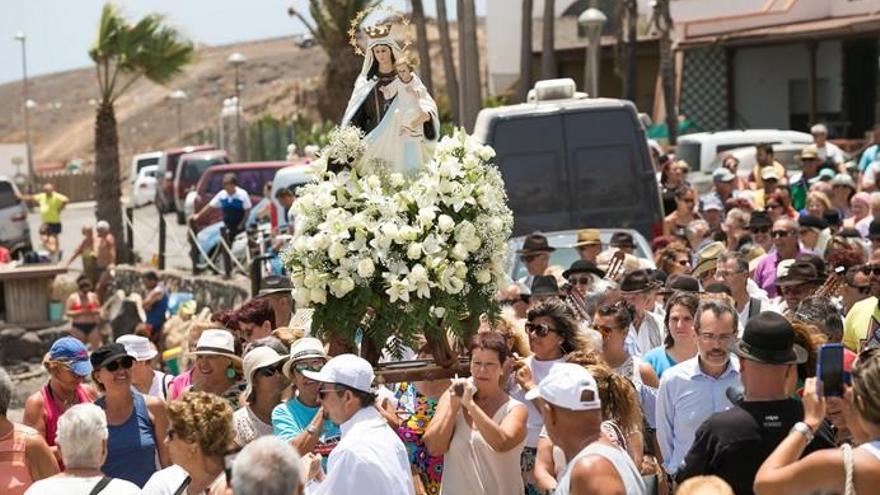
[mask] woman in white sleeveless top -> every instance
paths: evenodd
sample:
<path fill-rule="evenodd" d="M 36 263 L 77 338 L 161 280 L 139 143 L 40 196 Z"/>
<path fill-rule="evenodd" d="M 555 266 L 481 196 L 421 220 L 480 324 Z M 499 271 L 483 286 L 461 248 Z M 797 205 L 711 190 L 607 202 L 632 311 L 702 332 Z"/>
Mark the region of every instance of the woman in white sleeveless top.
<path fill-rule="evenodd" d="M 527 410 L 523 404 L 511 398 L 501 387 L 502 367 L 507 355 L 507 346 L 504 336 L 495 332 L 478 334 L 471 347 L 471 379 L 457 379 L 440 400 L 434 417 L 424 435 L 423 440 L 430 454 L 435 456 L 444 455 L 444 466 L 441 494 L 456 495 L 464 494 L 475 495 L 522 494 L 524 489 L 520 468 L 520 457 L 525 443 Z"/>
<path fill-rule="evenodd" d="M 804 388 L 804 421 L 797 424 L 762 465 L 756 476 L 754 490 L 757 495 L 783 493 L 790 495 L 831 492 L 846 495 L 877 493 L 880 485 L 880 350 L 870 349 L 861 353 L 852 370 L 852 387 L 847 387 L 843 399 L 833 398 L 828 400 L 841 400 L 847 425 L 858 447 L 853 448 L 846 444 L 840 449 L 825 449 L 817 451 L 801 459 L 803 451 L 810 439 L 825 417 L 826 411 L 825 398 L 816 393 L 816 378 L 807 379 Z"/>

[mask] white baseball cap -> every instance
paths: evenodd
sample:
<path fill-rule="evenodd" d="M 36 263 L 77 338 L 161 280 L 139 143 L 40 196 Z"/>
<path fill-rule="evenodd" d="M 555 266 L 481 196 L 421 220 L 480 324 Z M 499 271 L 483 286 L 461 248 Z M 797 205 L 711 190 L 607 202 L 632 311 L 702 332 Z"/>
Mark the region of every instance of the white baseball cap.
<path fill-rule="evenodd" d="M 582 366 L 571 363 L 560 363 L 553 366 L 547 376 L 534 388 L 525 394 L 525 398 L 530 401 L 539 397 L 551 404 L 566 409 L 576 411 L 585 411 L 601 409 L 601 402 L 599 396 L 597 383 L 590 373 Z"/>
<path fill-rule="evenodd" d="M 284 365 L 283 370 L 285 376 L 292 379 L 292 374 L 291 369 L 294 364 L 299 361 L 319 358 L 326 361 L 328 357 L 324 350 L 323 344 L 319 339 L 312 337 L 305 337 L 297 340 L 292 344 L 288 360 Z"/>
<path fill-rule="evenodd" d="M 253 375 L 258 369 L 270 366 L 279 363 L 286 358 L 279 354 L 271 347 L 263 346 L 252 349 L 244 356 L 243 363 L 243 369 L 247 384 L 243 394 L 245 398 L 250 397 L 253 387 Z"/>
<path fill-rule="evenodd" d="M 319 372 L 303 371 L 305 377 L 318 382 L 340 384 L 367 393 L 372 392 L 372 383 L 375 376 L 372 368 L 368 361 L 353 354 L 342 354 L 330 359 Z"/>
<path fill-rule="evenodd" d="M 116 339 L 116 343 L 123 345 L 128 355 L 132 356 L 137 361 L 148 361 L 154 358 L 158 355 L 158 351 L 152 346 L 148 338 L 131 334 L 129 335 L 123 335 Z"/>

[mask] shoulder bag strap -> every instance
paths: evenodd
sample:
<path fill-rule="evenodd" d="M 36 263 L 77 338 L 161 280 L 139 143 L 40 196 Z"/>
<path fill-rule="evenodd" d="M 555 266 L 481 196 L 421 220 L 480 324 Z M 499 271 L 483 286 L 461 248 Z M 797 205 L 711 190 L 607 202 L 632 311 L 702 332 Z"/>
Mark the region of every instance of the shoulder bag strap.
<path fill-rule="evenodd" d="M 761 310 L 761 300 L 757 298 L 751 297 L 749 304 L 749 312 L 748 317 L 750 320 L 759 314 Z"/>
<path fill-rule="evenodd" d="M 842 446 L 845 472 L 845 488 L 844 495 L 856 495 L 853 482 L 854 466 L 852 448 L 850 444 L 845 444 Z"/>
<path fill-rule="evenodd" d="M 89 495 L 96 495 L 102 492 L 112 480 L 112 478 L 108 476 L 103 476 L 98 482 L 89 493 Z"/>
<path fill-rule="evenodd" d="M 187 476 L 180 486 L 176 490 L 173 495 L 180 495 L 184 494 L 187 488 L 191 482 L 191 477 Z"/>

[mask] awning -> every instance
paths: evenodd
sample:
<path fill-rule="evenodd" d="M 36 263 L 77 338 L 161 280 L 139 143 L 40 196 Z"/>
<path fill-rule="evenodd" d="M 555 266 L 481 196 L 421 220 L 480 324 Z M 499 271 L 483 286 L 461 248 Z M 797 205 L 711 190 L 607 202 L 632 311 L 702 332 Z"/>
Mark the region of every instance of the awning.
<path fill-rule="evenodd" d="M 845 37 L 880 33 L 880 13 L 874 14 L 824 19 L 805 22 L 745 29 L 709 35 L 699 36 L 678 41 L 677 49 L 684 50 L 710 45 L 739 46 L 773 43 L 778 43 L 802 41 L 820 38 Z"/>

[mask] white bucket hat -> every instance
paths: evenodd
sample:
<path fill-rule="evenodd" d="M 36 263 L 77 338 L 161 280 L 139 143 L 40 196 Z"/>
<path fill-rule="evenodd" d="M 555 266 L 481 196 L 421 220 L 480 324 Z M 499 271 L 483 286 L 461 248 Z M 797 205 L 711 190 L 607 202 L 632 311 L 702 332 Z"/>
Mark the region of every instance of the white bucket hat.
<path fill-rule="evenodd" d="M 195 351 L 192 352 L 193 355 L 218 355 L 228 357 L 240 363 L 241 359 L 235 352 L 234 337 L 231 332 L 221 329 L 210 329 L 204 331 L 198 340 Z"/>
<path fill-rule="evenodd" d="M 530 401 L 540 397 L 552 405 L 569 410 L 580 411 L 599 410 L 601 406 L 597 383 L 591 374 L 582 366 L 571 363 L 560 363 L 553 366 L 547 376 L 533 389 L 526 393 L 525 398 Z"/>
<path fill-rule="evenodd" d="M 284 365 L 283 370 L 285 376 L 292 380 L 292 368 L 295 363 L 300 361 L 319 358 L 326 361 L 328 357 L 324 350 L 324 346 L 320 340 L 312 337 L 305 337 L 297 340 L 292 344 L 288 360 Z"/>
<path fill-rule="evenodd" d="M 364 359 L 353 354 L 342 354 L 330 359 L 319 372 L 307 371 L 302 372 L 305 377 L 318 382 L 343 385 L 362 392 L 371 393 L 373 380 L 375 376 L 371 365 Z"/>
<path fill-rule="evenodd" d="M 243 394 L 246 399 L 251 395 L 253 389 L 254 373 L 258 370 L 269 366 L 276 365 L 284 360 L 284 356 L 280 355 L 273 349 L 269 347 L 264 346 L 253 349 L 244 356 L 243 363 L 243 369 L 247 384 Z"/>
<path fill-rule="evenodd" d="M 157 356 L 158 352 L 151 344 L 148 338 L 132 334 L 128 335 L 123 335 L 116 339 L 116 343 L 121 344 L 125 347 L 127 353 L 137 361 L 147 361 L 151 360 Z"/>

